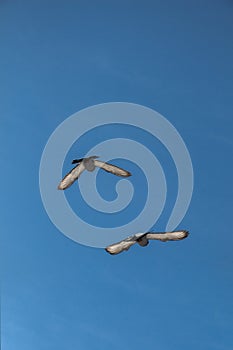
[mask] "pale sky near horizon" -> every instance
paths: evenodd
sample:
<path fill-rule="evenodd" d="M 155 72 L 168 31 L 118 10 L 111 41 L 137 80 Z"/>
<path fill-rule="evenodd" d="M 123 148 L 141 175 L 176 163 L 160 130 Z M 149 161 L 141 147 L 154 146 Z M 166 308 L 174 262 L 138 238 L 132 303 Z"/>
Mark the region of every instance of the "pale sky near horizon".
<path fill-rule="evenodd" d="M 106 349 L 229 350 L 233 349 L 233 307 L 232 298 L 233 290 L 232 175 L 233 45 L 232 41 L 233 23 L 233 3 L 229 1 L 158 1 L 39 1 L 2 1 L 0 7 L 1 57 L 1 150 L 4 179 L 2 212 L 4 210 L 1 251 L 2 281 L 1 315 L 2 350 L 28 350 L 71 349 L 102 350 Z M 58 125 L 73 113 L 90 106 L 113 101 L 132 102 L 152 108 L 167 118 L 180 133 L 190 153 L 194 170 L 194 191 L 190 207 L 179 227 L 190 230 L 190 235 L 185 241 L 168 243 L 152 242 L 145 248 L 136 246 L 118 256 L 110 256 L 103 250 L 80 245 L 65 237 L 51 222 L 42 204 L 39 187 L 39 168 L 41 156 L 47 140 Z M 137 133 L 137 140 L 148 145 L 160 160 L 167 177 L 170 199 L 161 218 L 153 228 L 160 230 L 166 223 L 177 188 L 177 179 L 172 159 L 158 141 L 143 133 Z M 111 189 L 115 182 L 105 174 L 99 174 L 100 190 L 106 200 L 113 200 L 115 193 Z M 111 129 L 104 128 L 91 138 L 90 144 L 106 138 Z M 77 185 L 66 194 L 73 206 L 79 193 Z M 69 158 L 78 157 L 74 144 L 64 164 L 64 173 L 69 170 Z M 88 217 L 89 209 L 83 205 L 80 211 L 84 218 Z M 80 140 L 79 151 L 86 151 L 86 140 Z M 103 219 L 92 216 L 92 223 L 103 225 Z M 126 167 L 136 169 L 129 161 L 118 162 Z M 119 126 L 119 134 L 127 136 L 127 128 Z M 107 179 L 110 190 L 103 187 L 101 179 Z M 138 179 L 143 180 L 143 174 L 138 170 Z"/>

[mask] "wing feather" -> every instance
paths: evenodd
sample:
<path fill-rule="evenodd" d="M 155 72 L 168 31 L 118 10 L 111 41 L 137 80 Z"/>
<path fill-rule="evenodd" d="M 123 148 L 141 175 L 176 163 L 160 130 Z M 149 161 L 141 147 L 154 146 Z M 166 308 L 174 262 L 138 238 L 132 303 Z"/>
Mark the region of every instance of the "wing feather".
<path fill-rule="evenodd" d="M 94 161 L 95 166 L 96 166 L 103 169 L 104 170 L 118 176 L 127 177 L 131 176 L 131 173 L 117 166 L 107 163 L 97 160 Z"/>
<path fill-rule="evenodd" d="M 166 232 L 148 232 L 146 235 L 147 239 L 152 240 L 168 241 L 172 241 L 181 240 L 187 237 L 189 233 L 189 232 L 185 230 L 180 230 L 182 231 Z"/>
<path fill-rule="evenodd" d="M 71 186 L 78 178 L 85 169 L 84 164 L 82 163 L 80 163 L 72 169 L 69 173 L 65 175 L 61 182 L 59 183 L 58 188 L 60 190 L 64 190 Z"/>
<path fill-rule="evenodd" d="M 133 237 L 129 237 L 124 240 L 121 241 L 108 246 L 108 247 L 105 248 L 106 251 L 111 254 L 114 255 L 118 254 L 124 251 L 127 251 L 130 247 L 136 243 L 136 239 L 135 236 L 131 236 Z"/>

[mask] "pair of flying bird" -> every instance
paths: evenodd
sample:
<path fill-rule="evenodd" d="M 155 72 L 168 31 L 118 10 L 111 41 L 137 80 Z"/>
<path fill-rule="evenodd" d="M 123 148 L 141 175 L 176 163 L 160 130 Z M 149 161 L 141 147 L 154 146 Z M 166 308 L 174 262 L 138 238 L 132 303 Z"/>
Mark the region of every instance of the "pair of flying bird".
<path fill-rule="evenodd" d="M 126 177 L 131 176 L 131 173 L 117 166 L 104 162 L 97 160 L 98 156 L 93 156 L 86 158 L 76 159 L 72 161 L 72 164 L 77 164 L 62 180 L 59 184 L 58 187 L 59 190 L 64 190 L 71 186 L 79 177 L 85 170 L 93 172 L 97 166 L 98 167 L 117 176 Z M 174 241 L 181 240 L 187 237 L 189 233 L 185 229 L 180 231 L 168 232 L 156 232 L 138 233 L 125 239 L 121 241 L 108 246 L 105 249 L 107 252 L 113 255 L 118 254 L 125 250 L 127 250 L 133 245 L 137 243 L 142 247 L 147 246 L 150 240 L 159 240 L 163 242 L 170 241 Z"/>

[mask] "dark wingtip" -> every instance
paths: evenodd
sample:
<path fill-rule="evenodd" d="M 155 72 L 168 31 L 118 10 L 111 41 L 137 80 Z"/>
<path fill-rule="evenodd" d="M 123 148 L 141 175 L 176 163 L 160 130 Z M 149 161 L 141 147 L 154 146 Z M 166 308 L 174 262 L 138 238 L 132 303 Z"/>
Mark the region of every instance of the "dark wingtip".
<path fill-rule="evenodd" d="M 127 174 L 123 176 L 125 177 L 129 177 L 133 175 L 129 172 L 125 170 L 125 171 Z"/>
<path fill-rule="evenodd" d="M 116 254 L 111 252 L 107 249 L 109 248 L 104 248 L 106 252 L 110 254 L 110 255 L 114 255 Z"/>
<path fill-rule="evenodd" d="M 190 234 L 188 230 L 180 230 L 183 231 L 185 235 L 184 236 L 182 239 L 183 239 L 187 238 L 189 234 Z"/>

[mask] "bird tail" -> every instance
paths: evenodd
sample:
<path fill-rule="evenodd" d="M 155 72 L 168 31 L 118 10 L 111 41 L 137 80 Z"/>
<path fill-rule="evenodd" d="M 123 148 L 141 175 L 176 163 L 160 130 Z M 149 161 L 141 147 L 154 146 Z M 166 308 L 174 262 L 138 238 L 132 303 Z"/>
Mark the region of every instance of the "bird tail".
<path fill-rule="evenodd" d="M 82 162 L 83 160 L 83 158 L 79 159 L 76 159 L 72 160 L 72 164 L 76 164 Z"/>

